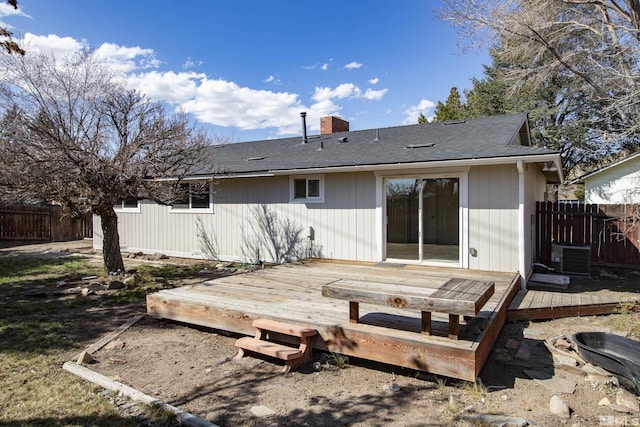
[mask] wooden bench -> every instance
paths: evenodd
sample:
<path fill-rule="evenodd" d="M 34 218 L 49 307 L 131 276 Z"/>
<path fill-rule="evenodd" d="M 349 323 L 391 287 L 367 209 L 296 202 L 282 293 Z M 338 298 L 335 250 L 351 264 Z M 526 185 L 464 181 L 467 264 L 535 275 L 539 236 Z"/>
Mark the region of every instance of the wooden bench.
<path fill-rule="evenodd" d="M 283 373 L 286 373 L 295 368 L 300 364 L 309 360 L 311 352 L 311 341 L 317 333 L 315 329 L 304 327 L 267 319 L 257 319 L 252 324 L 256 329 L 255 337 L 244 337 L 237 340 L 235 346 L 239 348 L 239 352 L 236 356 L 237 360 L 245 355 L 245 350 L 284 360 L 285 364 L 283 368 Z M 300 342 L 297 348 L 291 347 L 271 341 L 267 341 L 269 332 L 274 332 L 285 335 L 298 337 Z"/>
<path fill-rule="evenodd" d="M 431 312 L 437 312 L 449 314 L 449 339 L 459 339 L 459 316 L 475 317 L 493 294 L 495 289 L 494 282 L 487 282 L 454 278 L 449 280 L 436 290 L 411 286 L 402 285 L 341 280 L 323 286 L 322 295 L 326 297 L 349 300 L 349 321 L 356 324 L 359 320 L 359 303 L 365 303 L 397 308 L 421 310 L 421 333 L 431 334 Z"/>

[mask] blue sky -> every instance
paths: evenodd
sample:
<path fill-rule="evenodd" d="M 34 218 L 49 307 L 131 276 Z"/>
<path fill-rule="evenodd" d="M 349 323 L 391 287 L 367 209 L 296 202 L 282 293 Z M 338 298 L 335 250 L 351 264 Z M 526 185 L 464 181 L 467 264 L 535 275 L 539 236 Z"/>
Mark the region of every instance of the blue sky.
<path fill-rule="evenodd" d="M 214 136 L 240 141 L 283 137 L 300 134 L 300 111 L 308 111 L 307 122 L 310 134 L 318 133 L 320 116 L 334 114 L 348 120 L 352 130 L 383 127 L 414 123 L 421 112 L 430 118 L 436 102 L 445 100 L 452 85 L 462 89 L 471 87 L 471 77 L 482 77 L 482 65 L 490 62 L 487 52 L 477 51 L 463 54 L 458 47 L 455 30 L 435 17 L 434 9 L 441 6 L 439 1 L 337 0 L 226 1 L 210 0 L 177 1 L 159 0 L 19 0 L 20 11 L 16 12 L 2 2 L 0 9 L 0 22 L 8 26 L 28 49 L 51 51 L 60 56 L 87 47 L 95 49 L 102 58 L 126 76 L 129 86 L 166 103 L 172 108 L 182 108 L 190 113 Z"/>

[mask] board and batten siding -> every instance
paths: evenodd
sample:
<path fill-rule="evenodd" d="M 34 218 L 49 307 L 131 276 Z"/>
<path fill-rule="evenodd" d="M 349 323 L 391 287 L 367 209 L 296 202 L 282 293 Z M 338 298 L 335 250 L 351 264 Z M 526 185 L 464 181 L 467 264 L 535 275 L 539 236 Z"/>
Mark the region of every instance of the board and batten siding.
<path fill-rule="evenodd" d="M 221 179 L 214 186 L 214 213 L 172 213 L 170 207 L 161 206 L 149 201 L 141 201 L 140 212 L 118 212 L 120 241 L 124 251 L 129 252 L 161 253 L 173 256 L 204 258 L 209 256 L 203 245 L 204 235 L 211 242 L 219 259 L 254 261 L 256 242 L 261 240 L 257 234 L 264 233 L 259 221 L 265 218 L 263 207 L 267 207 L 270 218 L 281 227 L 288 221 L 292 230 L 300 230 L 297 249 L 308 255 L 309 251 L 308 229 L 312 227 L 311 255 L 317 257 L 362 261 L 377 261 L 375 211 L 375 176 L 372 172 L 324 174 L 324 203 L 290 203 L 290 176 L 229 179 Z M 102 246 L 99 218 L 95 218 L 94 246 L 99 250 Z M 259 252 L 261 261 L 275 261 L 271 257 L 273 250 L 262 245 Z"/>
<path fill-rule="evenodd" d="M 506 165 L 476 166 L 469 171 L 469 223 L 468 227 L 470 252 L 469 257 L 469 268 L 492 271 L 511 272 L 519 271 L 519 224 L 518 220 L 519 208 L 519 200 L 518 171 L 515 164 Z M 471 255 L 474 251 L 476 256 Z"/>
<path fill-rule="evenodd" d="M 599 172 L 584 179 L 585 189 L 585 203 L 594 204 L 640 204 L 640 156 L 638 156 Z"/>

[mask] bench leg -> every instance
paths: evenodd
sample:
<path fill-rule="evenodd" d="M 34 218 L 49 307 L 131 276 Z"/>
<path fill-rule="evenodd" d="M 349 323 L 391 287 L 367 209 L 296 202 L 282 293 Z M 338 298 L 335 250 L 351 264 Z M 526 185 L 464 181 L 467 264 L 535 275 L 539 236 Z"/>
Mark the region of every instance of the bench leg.
<path fill-rule="evenodd" d="M 236 359 L 240 359 L 244 356 L 245 352 L 244 354 L 244 349 L 240 348 L 239 349 L 239 350 L 235 357 L 233 358 Z"/>
<path fill-rule="evenodd" d="M 449 314 L 449 330 L 448 334 L 450 339 L 458 340 L 459 334 L 459 315 L 453 314 Z"/>
<path fill-rule="evenodd" d="M 359 317 L 359 303 L 357 302 L 350 301 L 349 304 L 349 310 L 350 322 L 353 323 L 358 323 Z"/>
<path fill-rule="evenodd" d="M 432 334 L 431 333 L 431 312 L 428 312 L 422 311 L 421 322 L 421 333 L 428 335 Z"/>

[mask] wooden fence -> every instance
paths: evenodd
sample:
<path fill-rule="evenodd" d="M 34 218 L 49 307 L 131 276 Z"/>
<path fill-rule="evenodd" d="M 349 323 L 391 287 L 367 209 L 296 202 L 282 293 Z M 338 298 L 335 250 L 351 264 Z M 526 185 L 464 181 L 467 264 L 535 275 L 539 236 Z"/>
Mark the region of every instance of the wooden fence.
<path fill-rule="evenodd" d="M 74 218 L 62 215 L 62 209 L 58 206 L 0 206 L 0 240 L 41 241 L 65 241 L 93 237 L 92 218 L 90 214 L 79 218 Z"/>
<path fill-rule="evenodd" d="M 562 244 L 578 246 L 589 246 L 591 250 L 591 265 L 636 268 L 640 267 L 640 205 L 621 205 L 576 204 L 545 202 L 538 202 L 536 212 L 536 261 L 546 264 L 551 264 L 552 244 Z"/>

